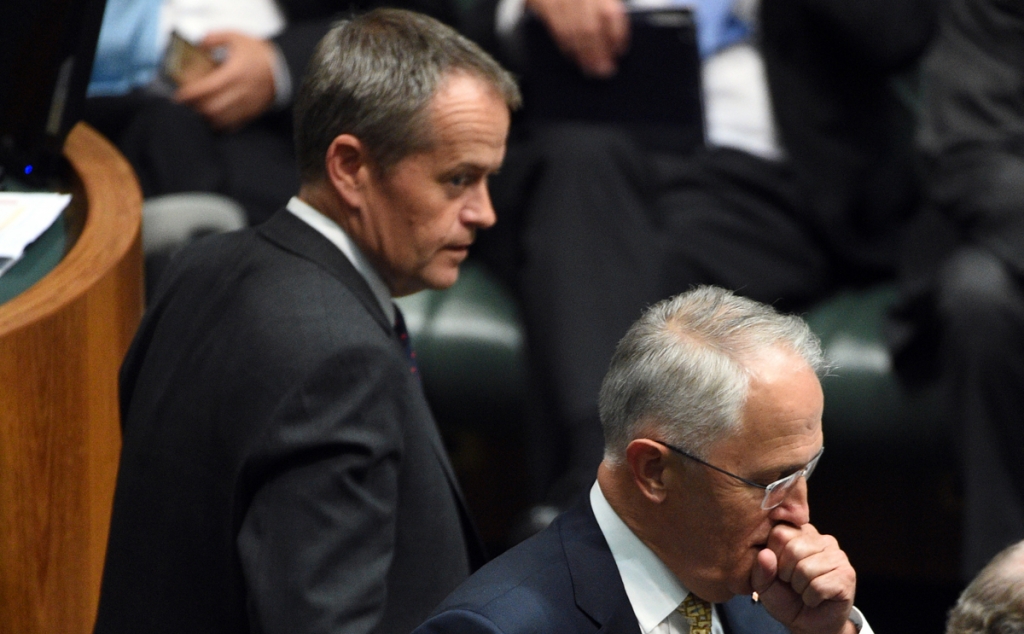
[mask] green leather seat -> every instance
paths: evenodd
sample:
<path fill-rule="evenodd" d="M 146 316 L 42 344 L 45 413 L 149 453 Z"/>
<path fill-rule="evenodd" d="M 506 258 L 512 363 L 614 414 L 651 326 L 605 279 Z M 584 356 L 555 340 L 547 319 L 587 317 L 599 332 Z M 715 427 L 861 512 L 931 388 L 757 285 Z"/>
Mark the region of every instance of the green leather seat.
<path fill-rule="evenodd" d="M 458 282 L 445 292 L 427 291 L 399 300 L 415 344 L 427 391 L 442 421 L 486 426 L 514 423 L 524 407 L 527 374 L 522 324 L 513 295 L 481 265 L 470 262 L 464 266 Z M 820 339 L 834 370 L 822 381 L 826 397 L 825 419 L 831 445 L 860 449 L 866 446 L 891 448 L 922 447 L 929 450 L 949 444 L 951 432 L 935 393 L 909 394 L 896 381 L 882 333 L 884 315 L 896 296 L 896 289 L 889 284 L 861 290 L 842 291 L 803 315 Z"/>
<path fill-rule="evenodd" d="M 514 423 L 525 401 L 526 379 L 524 334 L 516 304 L 510 292 L 485 269 L 472 262 L 463 266 L 457 283 L 445 291 L 425 291 L 397 300 L 413 341 L 425 389 L 442 425 L 471 425 L 489 428 Z"/>
<path fill-rule="evenodd" d="M 859 451 L 869 447 L 873 450 L 934 452 L 947 447 L 951 441 L 950 423 L 942 414 L 940 400 L 934 391 L 912 394 L 900 386 L 892 370 L 891 359 L 885 344 L 882 329 L 886 313 L 898 295 L 894 285 L 879 285 L 868 289 L 843 291 L 820 303 L 804 316 L 814 332 L 820 337 L 827 357 L 835 368 L 822 382 L 825 399 L 824 423 L 830 447 Z"/>

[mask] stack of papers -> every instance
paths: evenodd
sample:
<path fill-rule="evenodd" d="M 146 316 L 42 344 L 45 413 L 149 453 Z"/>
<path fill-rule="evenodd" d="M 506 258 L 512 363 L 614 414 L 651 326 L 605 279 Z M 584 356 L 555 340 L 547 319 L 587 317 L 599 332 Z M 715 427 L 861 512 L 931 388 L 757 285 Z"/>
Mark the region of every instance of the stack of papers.
<path fill-rule="evenodd" d="M 26 247 L 33 242 L 53 224 L 70 202 L 71 198 L 70 194 L 42 193 L 0 192 L 0 276 L 4 273 L 20 259 Z"/>

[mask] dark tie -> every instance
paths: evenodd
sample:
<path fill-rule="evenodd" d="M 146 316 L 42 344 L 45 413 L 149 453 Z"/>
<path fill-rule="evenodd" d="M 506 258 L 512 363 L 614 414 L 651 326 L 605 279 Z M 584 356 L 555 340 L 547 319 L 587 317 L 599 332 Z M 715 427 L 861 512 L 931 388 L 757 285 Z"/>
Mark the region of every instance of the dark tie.
<path fill-rule="evenodd" d="M 406 327 L 405 321 L 401 311 L 396 305 L 395 307 L 395 320 L 394 329 L 399 339 L 406 354 L 408 360 L 411 373 L 419 376 L 416 361 L 416 356 L 412 346 L 410 337 Z"/>

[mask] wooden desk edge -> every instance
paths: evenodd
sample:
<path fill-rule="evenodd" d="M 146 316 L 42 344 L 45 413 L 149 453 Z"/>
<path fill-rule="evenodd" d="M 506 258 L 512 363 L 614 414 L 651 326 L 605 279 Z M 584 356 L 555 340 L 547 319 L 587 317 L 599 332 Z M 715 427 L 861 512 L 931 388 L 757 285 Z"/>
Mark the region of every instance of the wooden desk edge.
<path fill-rule="evenodd" d="M 0 337 L 45 318 L 78 299 L 98 282 L 141 238 L 141 191 L 131 167 L 111 143 L 89 126 L 80 123 L 69 133 L 64 151 L 84 189 L 88 210 L 82 233 L 70 251 L 54 269 L 36 284 L 0 307 Z"/>

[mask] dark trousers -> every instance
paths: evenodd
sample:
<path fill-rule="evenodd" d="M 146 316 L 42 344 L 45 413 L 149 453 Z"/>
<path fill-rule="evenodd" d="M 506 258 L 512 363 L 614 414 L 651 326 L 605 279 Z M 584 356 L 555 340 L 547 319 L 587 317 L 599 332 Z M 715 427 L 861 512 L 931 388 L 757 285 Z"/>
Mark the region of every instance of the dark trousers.
<path fill-rule="evenodd" d="M 288 113 L 271 113 L 237 130 L 222 132 L 212 130 L 203 117 L 193 110 L 162 97 L 139 92 L 120 97 L 91 98 L 87 100 L 84 118 L 117 146 L 135 170 L 145 197 L 184 192 L 206 192 L 225 194 L 238 202 L 245 208 L 251 225 L 262 222 L 282 206 L 298 189 L 299 183 Z"/>

